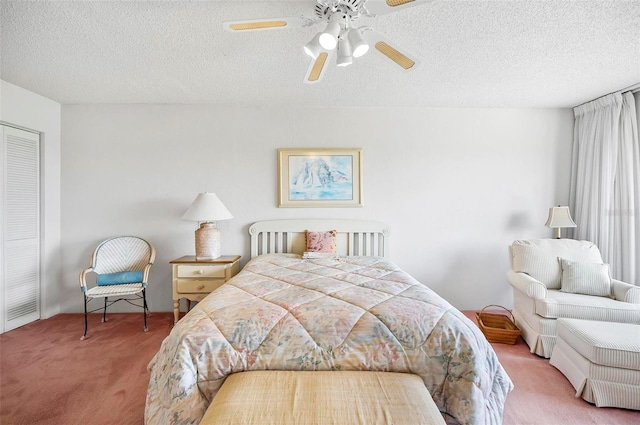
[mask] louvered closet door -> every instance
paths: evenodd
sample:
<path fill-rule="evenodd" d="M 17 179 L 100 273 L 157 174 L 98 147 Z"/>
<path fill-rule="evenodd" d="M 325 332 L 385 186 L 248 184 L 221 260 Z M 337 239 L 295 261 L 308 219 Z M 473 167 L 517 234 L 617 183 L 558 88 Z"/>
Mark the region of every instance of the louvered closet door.
<path fill-rule="evenodd" d="M 2 274 L 1 290 L 3 295 L 1 304 L 2 314 L 2 331 L 10 330 L 40 318 L 40 188 L 39 179 L 40 157 L 39 138 L 38 134 L 2 125 L 2 205 L 0 209 L 2 218 L 2 258 L 0 267 Z"/>

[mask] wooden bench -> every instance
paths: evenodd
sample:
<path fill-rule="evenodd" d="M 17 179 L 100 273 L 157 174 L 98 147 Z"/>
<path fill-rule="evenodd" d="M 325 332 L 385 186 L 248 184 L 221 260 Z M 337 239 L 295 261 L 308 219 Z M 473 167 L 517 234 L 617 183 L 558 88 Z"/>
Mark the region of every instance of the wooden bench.
<path fill-rule="evenodd" d="M 343 425 L 375 425 L 382 424 L 405 425 L 445 425 L 444 420 L 420 377 L 412 374 L 384 372 L 350 371 L 250 371 L 230 375 L 221 387 L 199 425 L 285 425 L 289 424 L 302 425 L 338 424 Z"/>

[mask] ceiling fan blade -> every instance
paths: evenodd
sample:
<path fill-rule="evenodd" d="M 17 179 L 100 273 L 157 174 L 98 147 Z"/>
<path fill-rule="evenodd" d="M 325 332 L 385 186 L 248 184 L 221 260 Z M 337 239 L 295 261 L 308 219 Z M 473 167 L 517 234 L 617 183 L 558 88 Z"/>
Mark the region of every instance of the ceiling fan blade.
<path fill-rule="evenodd" d="M 363 7 L 372 15 L 379 15 L 391 13 L 400 10 L 407 8 L 416 6 L 435 1 L 433 0 L 367 0 Z"/>
<path fill-rule="evenodd" d="M 324 50 L 319 53 L 317 58 L 311 62 L 309 66 L 306 74 L 304 80 L 304 84 L 313 84 L 319 82 L 322 78 L 326 71 L 329 65 L 330 60 L 333 55 L 333 51 L 328 51 Z"/>
<path fill-rule="evenodd" d="M 370 49 L 376 53 L 382 55 L 407 71 L 416 68 L 419 62 L 415 57 L 405 50 L 394 45 L 394 43 L 380 33 L 374 30 L 365 32 L 364 37 L 370 45 Z"/>
<path fill-rule="evenodd" d="M 280 29 L 300 28 L 312 25 L 316 23 L 316 21 L 302 16 L 297 17 L 288 17 L 265 19 L 239 20 L 240 21 L 227 21 L 223 22 L 223 27 L 228 30 L 234 32 Z"/>

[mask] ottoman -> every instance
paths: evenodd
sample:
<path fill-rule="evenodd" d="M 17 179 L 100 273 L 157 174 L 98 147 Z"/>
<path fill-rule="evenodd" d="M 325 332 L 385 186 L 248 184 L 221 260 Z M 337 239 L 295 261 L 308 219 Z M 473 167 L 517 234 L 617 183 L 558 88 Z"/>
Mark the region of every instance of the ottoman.
<path fill-rule="evenodd" d="M 549 362 L 564 374 L 576 390 L 576 397 L 581 397 L 585 400 L 599 407 L 615 407 L 640 410 L 640 325 L 632 324 L 571 319 L 557 319 L 557 342 Z"/>
<path fill-rule="evenodd" d="M 325 425 L 334 424 L 347 425 L 382 424 L 405 425 L 446 425 L 444 420 L 420 377 L 416 375 L 403 373 L 354 371 L 250 371 L 231 374 L 226 379 L 201 420 L 200 425 Z"/>

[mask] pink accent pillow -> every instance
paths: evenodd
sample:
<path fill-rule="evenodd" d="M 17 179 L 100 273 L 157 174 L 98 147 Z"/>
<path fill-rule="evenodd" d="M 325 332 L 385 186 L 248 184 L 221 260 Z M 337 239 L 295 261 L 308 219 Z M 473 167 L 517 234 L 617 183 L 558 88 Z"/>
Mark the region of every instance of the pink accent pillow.
<path fill-rule="evenodd" d="M 336 239 L 337 231 L 333 230 L 322 232 L 307 231 L 306 232 L 306 251 L 313 252 L 317 252 L 336 253 Z"/>

